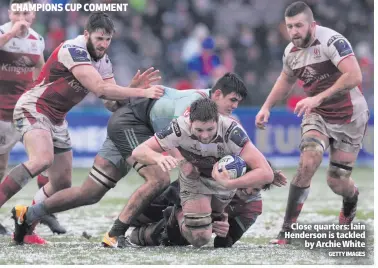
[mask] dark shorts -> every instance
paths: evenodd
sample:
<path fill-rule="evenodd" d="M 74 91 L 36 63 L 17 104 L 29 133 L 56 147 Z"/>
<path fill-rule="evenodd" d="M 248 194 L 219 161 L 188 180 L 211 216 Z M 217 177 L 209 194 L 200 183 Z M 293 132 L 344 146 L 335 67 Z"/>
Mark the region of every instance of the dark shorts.
<path fill-rule="evenodd" d="M 125 105 L 115 111 L 109 120 L 107 130 L 108 136 L 118 150 L 122 157 L 122 158 L 126 159 L 131 156 L 132 152 L 137 146 L 145 141 L 150 138 L 154 134 L 152 130 L 149 125 L 149 122 L 145 122 L 138 118 L 135 114 L 134 110 L 129 105 Z"/>

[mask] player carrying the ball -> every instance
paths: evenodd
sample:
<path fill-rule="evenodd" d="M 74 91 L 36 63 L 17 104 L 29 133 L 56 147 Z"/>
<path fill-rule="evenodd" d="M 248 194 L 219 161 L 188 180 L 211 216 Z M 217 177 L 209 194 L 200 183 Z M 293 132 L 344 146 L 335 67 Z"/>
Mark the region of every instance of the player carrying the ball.
<path fill-rule="evenodd" d="M 227 222 L 227 215 L 223 211 L 235 194 L 237 188 L 260 188 L 273 181 L 273 172 L 269 164 L 263 155 L 252 143 L 241 125 L 230 117 L 219 115 L 216 103 L 210 99 L 206 98 L 197 100 L 191 104 L 189 113 L 173 120 L 169 126 L 138 146 L 131 155 L 140 163 L 147 165 L 158 165 L 164 172 L 179 166 L 180 195 L 182 209 L 178 209 L 174 215 L 179 225 L 181 233 L 186 240 L 195 247 L 201 247 L 210 241 L 213 230 L 213 217 L 216 221 Z M 250 169 L 246 174 L 236 179 L 232 180 L 227 170 L 223 168 L 219 173 L 217 163 L 222 157 L 233 154 L 240 156 Z M 224 225 L 217 225 L 222 228 L 213 231 L 219 236 L 226 236 L 228 232 L 228 224 Z M 162 155 L 162 151 L 170 151 L 173 155 Z M 176 147 L 181 154 L 173 153 Z"/>

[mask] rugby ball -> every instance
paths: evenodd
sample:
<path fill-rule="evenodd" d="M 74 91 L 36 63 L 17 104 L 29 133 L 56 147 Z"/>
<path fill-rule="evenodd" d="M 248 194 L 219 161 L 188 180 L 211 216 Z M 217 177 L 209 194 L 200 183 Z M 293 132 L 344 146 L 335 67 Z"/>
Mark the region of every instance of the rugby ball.
<path fill-rule="evenodd" d="M 235 155 L 228 155 L 221 158 L 218 162 L 219 173 L 223 170 L 220 168 L 224 167 L 228 171 L 231 178 L 231 179 L 235 179 L 245 174 L 246 172 L 246 164 L 244 160 L 239 156 Z"/>

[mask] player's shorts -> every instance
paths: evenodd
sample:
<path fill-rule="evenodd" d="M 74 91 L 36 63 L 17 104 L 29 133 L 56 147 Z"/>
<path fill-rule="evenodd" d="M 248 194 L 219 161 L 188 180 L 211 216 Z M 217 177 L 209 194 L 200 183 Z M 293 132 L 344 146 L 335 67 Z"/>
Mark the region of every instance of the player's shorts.
<path fill-rule="evenodd" d="M 46 130 L 50 132 L 53 140 L 54 152 L 56 154 L 65 152 L 70 151 L 72 147 L 70 137 L 68 131 L 68 124 L 66 120 L 60 125 L 55 125 L 50 121 L 48 117 L 43 114 L 39 113 L 31 108 L 19 105 L 16 105 L 14 112 L 14 118 L 13 122 L 15 127 L 22 137 L 23 137 L 25 133 L 34 129 L 42 129 Z"/>
<path fill-rule="evenodd" d="M 319 114 L 313 113 L 309 114 L 308 116 L 304 116 L 301 126 L 302 128 L 302 135 L 307 132 L 311 130 L 317 130 L 331 139 L 330 145 L 332 148 L 351 153 L 358 153 L 362 146 L 362 142 L 364 137 L 369 117 L 369 112 L 367 111 L 360 115 L 357 119 L 347 124 L 330 124 L 325 121 Z"/>
<path fill-rule="evenodd" d="M 202 198 L 205 195 L 212 195 L 212 200 L 211 205 L 213 211 L 220 212 L 228 205 L 236 193 L 236 189 L 234 190 L 229 190 L 225 188 L 217 182 L 211 178 L 200 176 L 194 179 L 186 177 L 180 169 L 179 176 L 181 205 L 184 205 L 185 202 L 189 200 L 194 200 Z"/>
<path fill-rule="evenodd" d="M 5 121 L 1 121 L 0 119 L 0 154 L 4 154 L 9 153 L 17 142 L 21 139 L 21 135 L 20 134 L 15 128 L 11 122 Z"/>
<path fill-rule="evenodd" d="M 107 130 L 108 136 L 118 150 L 122 157 L 122 158 L 126 159 L 131 156 L 132 152 L 137 146 L 150 138 L 154 134 L 148 123 L 144 122 L 136 117 L 133 110 L 131 109 L 129 105 L 124 105 L 114 112 L 109 120 Z"/>
<path fill-rule="evenodd" d="M 107 135 L 107 137 L 101 148 L 98 153 L 98 155 L 107 160 L 115 166 L 121 175 L 121 177 L 122 177 L 126 176 L 129 171 L 131 167 L 127 163 L 125 158 L 123 158 L 121 154 L 110 138 Z"/>

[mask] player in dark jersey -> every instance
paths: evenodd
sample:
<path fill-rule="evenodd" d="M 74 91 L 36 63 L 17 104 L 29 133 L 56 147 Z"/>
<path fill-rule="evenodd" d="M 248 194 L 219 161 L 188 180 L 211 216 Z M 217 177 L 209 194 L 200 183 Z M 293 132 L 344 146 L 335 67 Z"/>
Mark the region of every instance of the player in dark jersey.
<path fill-rule="evenodd" d="M 269 118 L 271 107 L 288 93 L 297 79 L 304 81 L 304 89 L 308 97 L 298 102 L 294 112 L 299 116 L 304 115 L 302 122 L 302 140 L 300 146 L 301 153 L 298 170 L 291 183 L 286 211 L 282 229 L 277 238 L 271 243 L 285 244 L 291 242 L 284 237 L 285 232 L 290 232 L 292 229 L 291 225 L 295 222 L 309 193 L 309 189 L 312 177 L 321 163 L 324 151 L 330 147 L 330 161 L 327 176 L 327 183 L 333 192 L 343 197 L 342 206 L 339 218 L 339 224 L 350 224 L 355 216 L 359 191 L 351 177 L 352 170 L 360 149 L 365 132 L 369 115 L 368 107 L 365 98 L 358 87 L 361 83 L 362 79 L 361 71 L 349 41 L 343 36 L 332 29 L 316 25 L 312 12 L 308 5 L 303 2 L 295 2 L 288 6 L 285 12 L 285 20 L 288 33 L 292 41 L 285 50 L 283 58 L 283 69 L 270 94 L 256 117 L 256 126 L 263 129 Z"/>

